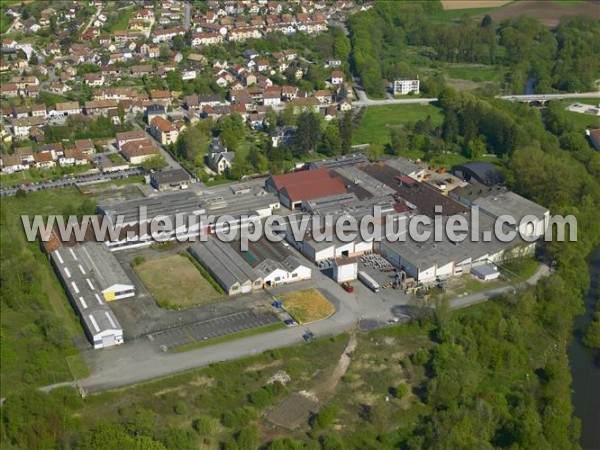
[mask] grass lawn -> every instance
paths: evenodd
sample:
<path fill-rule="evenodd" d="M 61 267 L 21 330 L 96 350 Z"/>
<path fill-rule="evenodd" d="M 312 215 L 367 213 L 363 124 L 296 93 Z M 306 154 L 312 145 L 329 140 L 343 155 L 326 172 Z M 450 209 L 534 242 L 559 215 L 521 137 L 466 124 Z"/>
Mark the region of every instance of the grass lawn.
<path fill-rule="evenodd" d="M 307 290 L 291 292 L 278 297 L 282 302 L 284 307 L 295 320 L 299 323 L 308 323 L 323 319 L 329 316 L 335 312 L 335 308 L 320 292 L 315 289 L 309 289 Z"/>
<path fill-rule="evenodd" d="M 205 304 L 222 297 L 221 293 L 217 291 L 209 281 L 205 278 L 191 261 L 182 255 L 174 255 L 164 258 L 148 260 L 134 268 L 144 283 L 152 293 L 159 306 L 178 309 Z"/>
<path fill-rule="evenodd" d="M 443 114 L 440 108 L 432 105 L 409 104 L 407 105 L 398 104 L 396 105 L 374 106 L 367 107 L 360 124 L 353 137 L 353 144 L 366 144 L 375 143 L 386 144 L 390 142 L 389 127 L 415 122 L 430 116 L 434 125 L 440 125 L 443 121 Z"/>
<path fill-rule="evenodd" d="M 259 334 L 275 331 L 281 329 L 286 328 L 286 325 L 281 322 L 277 322 L 235 333 L 210 339 L 179 347 L 173 348 L 171 352 L 183 352 L 208 346 L 211 346 L 220 343 L 227 342 Z"/>
<path fill-rule="evenodd" d="M 129 21 L 133 15 L 133 8 L 123 8 L 118 11 L 119 15 L 117 19 L 109 27 L 111 32 L 118 31 L 122 31 L 127 30 Z"/>
<path fill-rule="evenodd" d="M 91 169 L 91 165 L 85 164 L 87 165 L 62 167 L 58 166 L 51 169 L 41 169 L 27 170 L 11 174 L 2 174 L 0 177 L 0 184 L 3 186 L 10 186 L 48 180 L 56 180 L 66 175 L 78 174 L 85 172 Z"/>
<path fill-rule="evenodd" d="M 81 325 L 49 263 L 41 250 L 38 242 L 26 242 L 22 227 L 20 214 L 35 215 L 60 214 L 68 204 L 80 206 L 85 197 L 73 187 L 30 193 L 24 198 L 3 198 L 1 203 L 0 234 L 1 270 L 5 276 L 18 274 L 25 284 L 30 277 L 36 279 L 35 303 L 28 298 L 27 291 L 31 288 L 24 286 L 16 291 L 3 293 L 13 306 L 4 306 L 4 299 L 0 319 L 2 335 L 2 349 L 0 353 L 1 375 L 0 391 L 2 396 L 12 391 L 28 386 L 41 386 L 87 376 L 89 372 L 79 352 L 72 348 L 61 348 L 51 342 L 40 324 L 49 321 L 53 323 L 61 342 L 71 345 L 74 338 L 81 341 L 85 339 Z M 18 270 L 10 269 L 16 266 Z"/>
<path fill-rule="evenodd" d="M 506 73 L 506 69 L 492 66 L 474 65 L 451 65 L 446 68 L 446 72 L 450 78 L 457 79 L 468 80 L 476 82 L 501 82 L 504 78 Z"/>

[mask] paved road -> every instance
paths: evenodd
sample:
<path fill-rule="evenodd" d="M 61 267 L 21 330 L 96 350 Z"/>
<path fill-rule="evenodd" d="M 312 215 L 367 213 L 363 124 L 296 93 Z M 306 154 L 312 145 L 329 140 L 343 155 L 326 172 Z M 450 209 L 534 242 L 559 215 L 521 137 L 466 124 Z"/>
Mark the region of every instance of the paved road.
<path fill-rule="evenodd" d="M 574 93 L 548 94 L 517 95 L 498 96 L 498 98 L 509 100 L 514 100 L 531 101 L 543 99 L 544 100 L 562 99 L 577 98 L 589 97 L 596 98 L 600 98 L 600 91 L 594 91 L 596 92 Z"/>
<path fill-rule="evenodd" d="M 101 13 L 103 6 L 101 5 L 99 5 L 95 13 L 85 27 L 81 32 L 81 34 L 85 33 L 93 23 L 96 19 Z"/>
<path fill-rule="evenodd" d="M 118 347 L 97 351 L 89 351 L 84 354 L 93 374 L 87 379 L 63 383 L 42 388 L 47 391 L 59 386 L 71 386 L 81 388 L 88 392 L 99 392 L 161 377 L 223 361 L 237 359 L 274 349 L 295 345 L 302 343 L 306 326 L 297 326 L 217 344 L 181 353 L 163 352 L 147 338 L 139 339 Z M 308 326 L 316 337 L 335 335 L 354 329 L 359 322 L 369 324 L 369 328 L 385 325 L 391 319 L 398 316 L 397 312 L 403 305 L 408 305 L 408 297 L 399 291 L 389 290 L 374 294 L 360 283 L 355 283 L 355 292 L 351 294 L 346 293 L 332 280 L 314 269 L 312 279 L 309 284 L 321 289 L 336 307 L 336 313 L 328 318 Z M 505 286 L 499 288 L 455 299 L 450 303 L 454 310 L 487 300 L 492 297 L 513 290 L 514 286 Z M 520 284 L 537 282 L 539 278 L 548 274 L 550 269 L 542 265 L 529 280 Z M 282 291 L 297 290 L 298 286 L 290 285 L 281 289 Z"/>
<path fill-rule="evenodd" d="M 399 99 L 387 94 L 385 99 L 369 99 L 359 82 L 355 79 L 355 91 L 358 99 L 352 103 L 357 107 L 396 104 L 425 104 L 438 101 L 438 98 L 403 98 Z M 514 95 L 496 96 L 499 98 L 507 100 L 520 101 L 551 100 L 588 97 L 600 99 L 600 92 L 586 92 L 584 93 L 571 93 L 549 94 L 519 95 Z"/>

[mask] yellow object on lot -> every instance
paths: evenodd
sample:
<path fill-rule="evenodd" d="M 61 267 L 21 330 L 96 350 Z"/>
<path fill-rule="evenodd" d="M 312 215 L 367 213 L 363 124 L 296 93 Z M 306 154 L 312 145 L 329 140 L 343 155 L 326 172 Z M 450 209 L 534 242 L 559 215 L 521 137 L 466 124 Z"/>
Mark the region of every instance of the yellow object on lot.
<path fill-rule="evenodd" d="M 335 312 L 334 306 L 316 289 L 306 289 L 308 290 L 297 291 L 284 294 L 278 297 L 282 302 L 284 309 L 299 323 L 308 323 L 323 319 L 329 316 Z"/>

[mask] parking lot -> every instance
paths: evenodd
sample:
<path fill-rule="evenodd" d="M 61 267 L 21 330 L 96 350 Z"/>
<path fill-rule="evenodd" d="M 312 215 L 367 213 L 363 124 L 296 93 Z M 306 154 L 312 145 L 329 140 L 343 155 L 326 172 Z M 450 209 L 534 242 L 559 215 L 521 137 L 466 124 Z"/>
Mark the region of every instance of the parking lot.
<path fill-rule="evenodd" d="M 278 322 L 280 319 L 276 316 L 272 314 L 259 314 L 249 311 L 245 311 L 198 322 L 153 333 L 148 335 L 149 340 L 164 351 L 177 347 L 189 345 L 194 343 L 251 329 Z"/>

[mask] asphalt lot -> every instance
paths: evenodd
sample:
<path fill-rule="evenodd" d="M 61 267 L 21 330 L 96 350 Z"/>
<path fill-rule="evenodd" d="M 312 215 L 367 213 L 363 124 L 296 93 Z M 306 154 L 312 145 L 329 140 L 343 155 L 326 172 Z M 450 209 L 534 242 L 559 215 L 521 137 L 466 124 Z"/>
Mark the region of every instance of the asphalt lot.
<path fill-rule="evenodd" d="M 244 311 L 199 322 L 154 333 L 148 335 L 148 339 L 156 346 L 164 351 L 174 348 L 191 344 L 205 340 L 236 333 L 247 330 L 274 323 L 279 322 L 279 318 L 273 314 L 256 314 L 251 311 Z"/>

